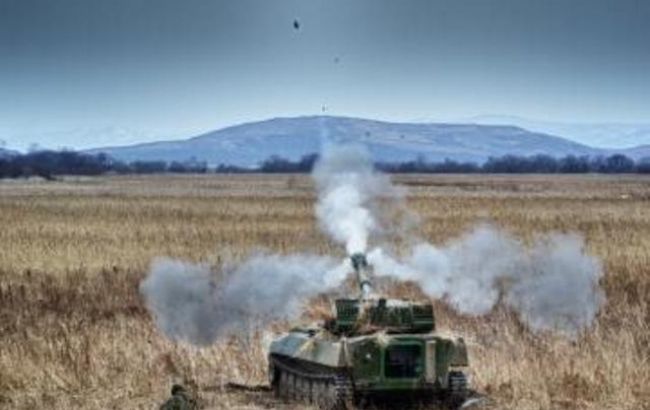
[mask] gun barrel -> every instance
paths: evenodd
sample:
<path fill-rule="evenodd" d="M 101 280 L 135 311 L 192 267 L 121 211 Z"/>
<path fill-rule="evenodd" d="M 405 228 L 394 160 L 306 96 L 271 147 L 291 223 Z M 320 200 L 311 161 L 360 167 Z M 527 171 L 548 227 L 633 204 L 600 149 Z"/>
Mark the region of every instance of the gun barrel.
<path fill-rule="evenodd" d="M 372 286 L 370 274 L 370 269 L 365 255 L 361 253 L 356 253 L 351 256 L 351 261 L 357 277 L 357 281 L 359 285 L 360 291 L 360 299 L 368 299 L 372 292 Z"/>

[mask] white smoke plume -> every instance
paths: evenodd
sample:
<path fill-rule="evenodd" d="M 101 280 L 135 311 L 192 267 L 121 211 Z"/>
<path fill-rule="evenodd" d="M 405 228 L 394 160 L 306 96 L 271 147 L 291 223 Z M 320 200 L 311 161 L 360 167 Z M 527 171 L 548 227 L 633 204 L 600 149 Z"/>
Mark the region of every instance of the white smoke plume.
<path fill-rule="evenodd" d="M 445 300 L 462 314 L 483 315 L 493 309 L 499 302 L 503 302 L 517 313 L 521 321 L 534 331 L 558 330 L 572 336 L 591 324 L 604 301 L 604 295 L 599 286 L 602 270 L 599 260 L 585 252 L 583 240 L 575 235 L 553 234 L 537 238 L 529 248 L 511 236 L 492 227 L 484 225 L 443 247 L 438 247 L 425 243 L 415 245 L 404 260 L 399 261 L 378 248 L 369 252 L 368 258 L 378 276 L 390 276 L 398 279 L 417 283 L 429 297 Z"/>
<path fill-rule="evenodd" d="M 376 244 L 387 228 L 379 205 L 386 200 L 401 207 L 404 191 L 392 185 L 388 177 L 375 171 L 368 152 L 359 146 L 330 145 L 325 147 L 314 169 L 313 175 L 318 194 L 315 212 L 321 229 L 335 241 L 343 245 L 349 255 L 359 252 L 366 253 L 378 276 L 387 276 L 417 283 L 429 297 L 446 301 L 461 313 L 473 315 L 488 314 L 499 302 L 514 310 L 532 331 L 559 330 L 573 336 L 592 323 L 604 301 L 604 295 L 599 286 L 602 270 L 600 262 L 585 251 L 583 239 L 575 235 L 553 234 L 539 237 L 528 246 L 512 236 L 486 224 L 441 247 L 422 242 L 408 249 L 405 257 L 397 258 L 386 251 L 387 247 L 376 247 L 368 251 L 371 237 Z M 163 259 L 153 261 L 148 277 L 141 285 L 141 292 L 160 329 L 170 338 L 202 345 L 209 344 L 219 337 L 244 330 L 255 320 L 295 319 L 300 316 L 306 301 L 320 293 L 338 288 L 351 270 L 350 263 L 326 256 L 257 254 L 216 278 L 208 266 Z"/>
<path fill-rule="evenodd" d="M 388 177 L 374 170 L 369 154 L 363 147 L 352 145 L 329 145 L 324 148 L 312 174 L 318 193 L 318 202 L 316 206 L 316 215 L 322 229 L 336 241 L 344 245 L 348 254 L 367 251 L 368 239 L 371 234 L 381 232 L 382 228 L 376 214 L 377 200 L 381 197 L 395 197 L 400 195 L 400 191 L 392 185 Z"/>
<path fill-rule="evenodd" d="M 208 345 L 221 336 L 233 334 L 246 329 L 253 321 L 292 319 L 299 317 L 306 301 L 322 292 L 338 287 L 350 269 L 348 261 L 341 262 L 330 257 L 314 255 L 280 255 L 260 254 L 252 257 L 219 278 L 206 265 L 194 264 L 168 259 L 158 259 L 153 262 L 148 277 L 141 283 L 140 290 L 150 311 L 153 315 L 158 327 L 172 340 L 184 340 L 197 345 Z"/>
<path fill-rule="evenodd" d="M 539 238 L 529 247 L 510 235 L 484 224 L 442 248 L 424 242 L 414 245 L 406 258 L 401 261 L 388 255 L 382 248 L 375 248 L 368 253 L 368 260 L 375 268 L 377 274 L 418 283 L 426 294 L 432 298 L 445 300 L 462 314 L 481 315 L 488 313 L 500 302 L 507 303 L 533 331 L 558 330 L 573 335 L 583 328 L 590 325 L 604 302 L 604 294 L 598 285 L 603 272 L 599 260 L 585 252 L 583 240 L 575 235 L 552 234 Z M 319 194 L 316 212 L 321 227 L 335 240 L 345 245 L 348 253 L 367 252 L 369 235 L 382 232 L 377 204 L 381 196 L 402 199 L 403 191 L 392 185 L 388 177 L 375 171 L 368 153 L 363 148 L 339 145 L 327 147 L 322 154 L 313 174 Z"/>
<path fill-rule="evenodd" d="M 521 320 L 534 330 L 561 330 L 572 335 L 591 325 L 598 312 L 605 302 L 605 295 L 598 283 L 602 275 L 601 261 L 585 252 L 583 239 L 576 235 L 553 234 L 539 239 L 529 251 L 519 274 L 507 290 L 505 302 L 519 313 Z"/>

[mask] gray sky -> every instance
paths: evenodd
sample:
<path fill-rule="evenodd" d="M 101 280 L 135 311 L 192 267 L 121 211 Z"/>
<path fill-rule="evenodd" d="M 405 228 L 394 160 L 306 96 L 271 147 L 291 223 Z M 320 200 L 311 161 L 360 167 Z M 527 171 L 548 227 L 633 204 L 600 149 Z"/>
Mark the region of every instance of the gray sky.
<path fill-rule="evenodd" d="M 650 122 L 650 1 L 640 0 L 399 0 L 54 0 L 0 0 L 0 138 L 11 147 L 23 148 L 33 141 L 48 147 L 80 147 L 147 140 L 164 136 L 185 136 L 231 124 L 277 116 L 319 114 L 325 105 L 329 114 L 397 120 L 466 118 L 486 114 L 504 114 L 556 121 L 585 122 Z M 299 31 L 292 28 L 294 17 L 302 23 Z"/>

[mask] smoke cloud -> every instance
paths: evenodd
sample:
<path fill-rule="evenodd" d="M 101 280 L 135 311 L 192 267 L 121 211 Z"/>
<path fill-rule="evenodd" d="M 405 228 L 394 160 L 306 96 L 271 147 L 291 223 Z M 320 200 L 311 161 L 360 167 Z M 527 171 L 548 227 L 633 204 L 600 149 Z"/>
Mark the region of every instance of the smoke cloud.
<path fill-rule="evenodd" d="M 521 320 L 534 330 L 560 330 L 572 334 L 591 325 L 599 310 L 605 302 L 605 295 L 598 283 L 602 275 L 602 266 L 598 259 L 585 253 L 583 239 L 576 235 L 552 234 L 538 240 L 528 253 L 521 270 L 505 294 L 505 302 L 519 313 Z"/>
<path fill-rule="evenodd" d="M 577 235 L 553 234 L 538 237 L 528 244 L 489 225 L 482 225 L 443 246 L 411 240 L 412 245 L 400 258 L 391 254 L 386 246 L 369 247 L 370 238 L 376 243 L 388 226 L 381 204 L 387 201 L 398 207 L 404 207 L 403 190 L 392 185 L 388 177 L 375 171 L 368 152 L 359 146 L 330 145 L 325 147 L 313 171 L 318 197 L 315 210 L 319 225 L 334 241 L 344 246 L 349 255 L 359 252 L 365 252 L 377 275 L 417 283 L 429 297 L 445 301 L 462 314 L 485 315 L 499 304 L 507 305 L 533 331 L 557 330 L 573 336 L 592 323 L 605 299 L 599 286 L 602 270 L 600 261 L 586 252 L 583 239 Z M 216 338 L 244 330 L 255 320 L 297 319 L 307 301 L 318 294 L 339 288 L 351 270 L 350 263 L 332 257 L 307 254 L 284 255 L 256 254 L 239 265 L 215 275 L 208 266 L 166 259 L 155 260 L 140 290 L 159 327 L 168 337 L 201 345 L 212 343 Z"/>
<path fill-rule="evenodd" d="M 381 197 L 397 197 L 401 192 L 393 186 L 388 177 L 375 171 L 368 153 L 363 147 L 352 145 L 329 145 L 324 148 L 312 174 L 318 193 L 318 202 L 316 206 L 316 215 L 323 231 L 330 235 L 332 239 L 344 245 L 348 254 L 367 251 L 369 235 L 382 231 L 377 214 L 377 200 Z"/>
<path fill-rule="evenodd" d="M 603 272 L 599 260 L 585 252 L 583 239 L 576 235 L 552 234 L 538 237 L 529 248 L 513 237 L 490 226 L 483 225 L 443 247 L 438 248 L 428 243 L 422 243 L 414 246 L 404 260 L 399 261 L 378 248 L 368 253 L 368 260 L 375 268 L 375 274 L 417 283 L 428 296 L 446 301 L 459 312 L 472 315 L 482 315 L 491 311 L 499 302 L 503 302 L 517 313 L 521 321 L 534 331 L 557 330 L 572 335 L 591 324 L 604 301 L 604 294 L 598 285 Z"/>
<path fill-rule="evenodd" d="M 194 264 L 168 259 L 158 259 L 153 262 L 148 277 L 140 286 L 140 291 L 144 295 L 147 307 L 152 313 L 158 327 L 172 340 L 184 340 L 197 345 L 206 345 L 215 341 L 218 337 L 232 334 L 245 330 L 254 321 L 294 319 L 300 316 L 306 301 L 322 292 L 338 287 L 350 269 L 348 261 L 341 262 L 327 256 L 309 255 L 281 255 L 259 254 L 217 277 L 207 265 Z"/>

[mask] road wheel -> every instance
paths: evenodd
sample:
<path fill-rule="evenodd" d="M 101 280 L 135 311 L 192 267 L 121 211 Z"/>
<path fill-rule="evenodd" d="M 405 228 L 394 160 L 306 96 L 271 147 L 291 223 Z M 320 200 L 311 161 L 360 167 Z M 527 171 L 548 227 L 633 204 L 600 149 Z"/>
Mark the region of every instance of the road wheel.
<path fill-rule="evenodd" d="M 279 387 L 280 379 L 280 375 L 281 371 L 278 369 L 276 369 L 273 363 L 269 363 L 269 368 L 268 372 L 269 384 L 274 393 L 275 397 L 279 398 L 280 394 Z"/>
<path fill-rule="evenodd" d="M 279 397 L 284 400 L 287 400 L 289 397 L 289 393 L 288 391 L 289 387 L 288 378 L 288 374 L 286 371 L 282 370 L 280 372 L 279 382 L 278 385 Z"/>

